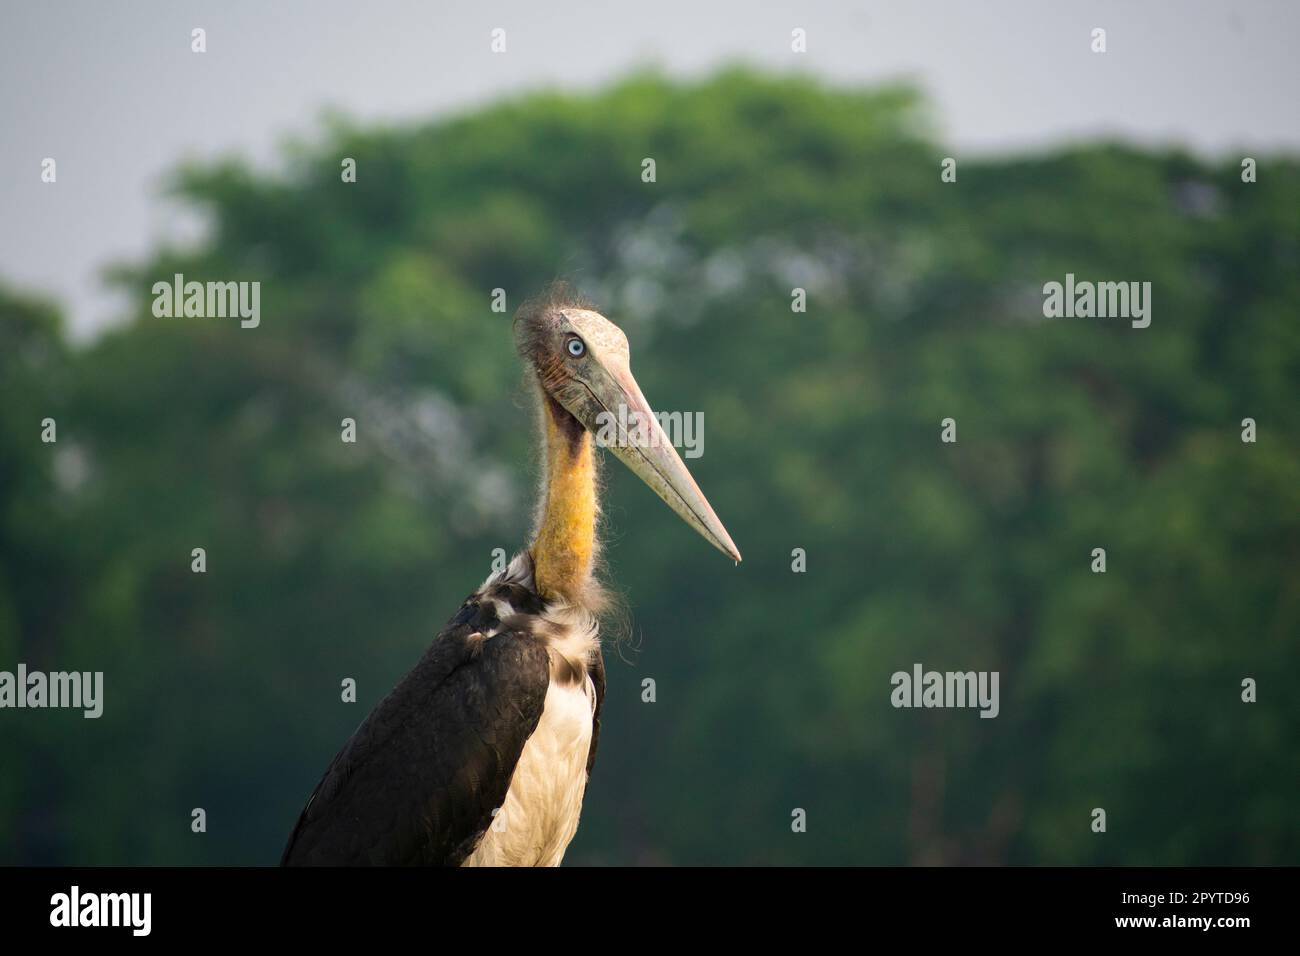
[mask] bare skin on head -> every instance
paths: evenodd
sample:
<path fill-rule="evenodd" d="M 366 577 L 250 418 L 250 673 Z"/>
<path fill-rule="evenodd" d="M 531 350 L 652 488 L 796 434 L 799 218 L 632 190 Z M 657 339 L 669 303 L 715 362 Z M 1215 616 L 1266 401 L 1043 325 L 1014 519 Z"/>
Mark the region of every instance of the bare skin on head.
<path fill-rule="evenodd" d="M 531 551 L 536 569 L 536 583 L 542 594 L 581 604 L 590 587 L 597 549 L 596 526 L 599 515 L 598 487 L 592 435 L 608 423 L 628 419 L 619 415 L 620 405 L 642 423 L 642 432 L 632 435 L 619 426 L 618 439 L 609 449 L 650 486 L 673 510 L 723 553 L 739 562 L 740 553 L 662 430 L 631 373 L 627 338 L 617 326 L 573 297 L 562 294 L 523 307 L 516 319 L 516 343 L 539 388 L 546 459 L 536 536 Z"/>

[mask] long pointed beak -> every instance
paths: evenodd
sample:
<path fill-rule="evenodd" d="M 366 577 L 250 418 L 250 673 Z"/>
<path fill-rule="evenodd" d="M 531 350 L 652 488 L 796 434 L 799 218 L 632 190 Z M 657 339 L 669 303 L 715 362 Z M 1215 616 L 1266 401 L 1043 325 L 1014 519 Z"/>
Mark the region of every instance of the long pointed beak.
<path fill-rule="evenodd" d="M 742 559 L 739 551 L 662 428 L 627 366 L 621 361 L 600 364 L 602 373 L 581 383 L 592 400 L 574 402 L 575 408 L 568 409 L 596 436 L 597 443 L 607 448 L 630 468 L 688 524 L 724 554 L 738 562 Z"/>

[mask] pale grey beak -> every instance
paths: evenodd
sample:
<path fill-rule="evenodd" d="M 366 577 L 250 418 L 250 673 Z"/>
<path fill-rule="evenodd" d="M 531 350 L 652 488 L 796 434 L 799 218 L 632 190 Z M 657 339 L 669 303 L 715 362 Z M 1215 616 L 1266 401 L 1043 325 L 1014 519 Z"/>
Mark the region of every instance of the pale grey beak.
<path fill-rule="evenodd" d="M 570 391 L 561 401 L 596 438 L 597 442 L 625 463 L 688 524 L 719 550 L 738 563 L 742 559 L 739 551 L 660 425 L 625 362 L 615 356 L 597 364 L 591 375 L 578 383 L 582 388 Z"/>

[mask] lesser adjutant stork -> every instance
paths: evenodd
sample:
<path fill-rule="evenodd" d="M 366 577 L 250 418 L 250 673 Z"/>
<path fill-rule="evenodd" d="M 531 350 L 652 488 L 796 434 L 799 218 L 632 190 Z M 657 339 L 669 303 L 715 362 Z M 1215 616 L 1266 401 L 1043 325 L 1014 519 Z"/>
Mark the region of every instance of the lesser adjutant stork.
<path fill-rule="evenodd" d="M 523 306 L 515 317 L 515 343 L 537 394 L 544 468 L 533 542 L 468 598 L 412 669 L 374 709 L 334 758 L 300 816 L 283 855 L 283 864 L 558 865 L 575 831 L 597 748 L 605 675 L 597 627 L 604 594 L 594 575 L 599 509 L 595 435 L 681 517 L 722 552 L 739 562 L 739 552 L 658 423 L 630 371 L 627 339 L 618 327 L 561 287 Z"/>

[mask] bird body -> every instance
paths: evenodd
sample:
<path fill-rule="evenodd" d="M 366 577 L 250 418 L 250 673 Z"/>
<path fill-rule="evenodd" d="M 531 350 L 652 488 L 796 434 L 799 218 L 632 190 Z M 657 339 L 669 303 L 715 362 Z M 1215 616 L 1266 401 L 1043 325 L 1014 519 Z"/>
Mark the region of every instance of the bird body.
<path fill-rule="evenodd" d="M 467 599 L 413 670 L 378 704 L 333 761 L 302 814 L 281 861 L 290 865 L 558 865 L 576 829 L 587 777 L 594 762 L 605 671 L 594 618 L 583 609 L 563 604 L 547 606 L 535 589 L 531 556 L 524 551 Z"/>
<path fill-rule="evenodd" d="M 603 659 L 594 627 L 573 609 L 560 608 L 541 615 L 550 661 L 549 681 L 539 721 L 521 751 L 503 805 L 477 847 L 463 863 L 468 866 L 558 866 L 577 828 L 590 768 L 595 764 L 598 715 L 604 693 Z"/>
<path fill-rule="evenodd" d="M 413 668 L 367 717 L 329 766 L 299 819 L 281 859 L 284 865 L 558 866 L 575 831 L 596 753 L 606 680 L 597 624 L 606 599 L 594 572 L 598 551 L 598 481 L 593 436 L 614 415 L 625 423 L 629 406 L 645 424 L 638 435 L 621 434 L 609 447 L 691 525 L 724 552 L 739 560 L 735 546 L 658 425 L 630 373 L 626 338 L 617 326 L 560 290 L 525 306 L 516 318 L 516 344 L 537 386 L 544 468 L 533 543 L 469 597 Z"/>

